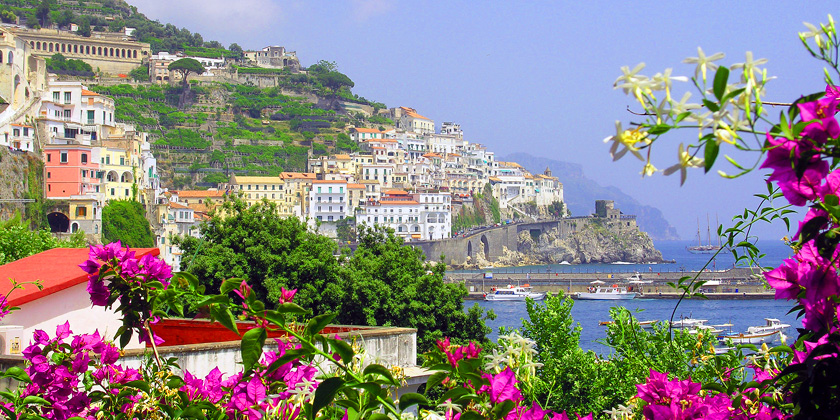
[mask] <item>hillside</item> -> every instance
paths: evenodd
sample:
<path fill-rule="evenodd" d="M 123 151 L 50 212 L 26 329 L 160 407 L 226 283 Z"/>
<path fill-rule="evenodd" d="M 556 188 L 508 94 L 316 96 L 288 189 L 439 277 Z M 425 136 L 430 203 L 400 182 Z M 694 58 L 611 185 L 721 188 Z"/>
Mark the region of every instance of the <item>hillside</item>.
<path fill-rule="evenodd" d="M 624 213 L 636 215 L 638 224 L 641 230 L 648 233 L 653 240 L 674 240 L 679 238 L 675 228 L 665 219 L 660 210 L 640 203 L 634 198 L 613 187 L 605 187 L 586 177 L 580 165 L 545 158 L 535 157 L 525 153 L 516 153 L 502 158 L 506 160 L 518 162 L 531 171 L 541 171 L 548 167 L 552 170 L 552 174 L 560 179 L 564 186 L 564 196 L 565 202 L 573 216 L 584 216 L 593 213 L 595 200 L 603 199 L 615 201 L 618 208 Z"/>

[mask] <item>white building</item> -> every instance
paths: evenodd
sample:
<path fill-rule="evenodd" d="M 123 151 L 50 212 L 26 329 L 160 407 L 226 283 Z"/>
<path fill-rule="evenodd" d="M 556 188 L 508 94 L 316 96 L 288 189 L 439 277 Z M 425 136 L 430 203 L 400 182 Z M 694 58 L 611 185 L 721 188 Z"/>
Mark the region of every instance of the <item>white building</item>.
<path fill-rule="evenodd" d="M 324 222 L 336 222 L 352 215 L 353 207 L 349 202 L 348 195 L 348 183 L 343 180 L 314 180 L 312 183 L 312 188 L 310 192 L 309 209 L 309 217 L 313 220 Z"/>
<path fill-rule="evenodd" d="M 408 240 L 435 240 L 449 238 L 451 234 L 451 197 L 449 193 L 430 192 L 416 193 L 411 194 L 401 190 L 391 190 L 383 192 L 379 201 L 368 201 L 362 207 L 357 216 L 357 223 L 369 226 L 379 225 L 393 229 L 396 235 Z"/>

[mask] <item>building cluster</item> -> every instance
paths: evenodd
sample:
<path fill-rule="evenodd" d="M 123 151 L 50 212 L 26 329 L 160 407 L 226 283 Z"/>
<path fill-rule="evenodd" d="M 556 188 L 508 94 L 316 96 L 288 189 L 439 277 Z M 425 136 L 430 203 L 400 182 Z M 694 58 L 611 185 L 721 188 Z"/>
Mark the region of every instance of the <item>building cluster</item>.
<path fill-rule="evenodd" d="M 53 231 L 99 234 L 102 228 L 102 209 L 109 200 L 136 200 L 145 206 L 163 258 L 178 269 L 181 255 L 170 239 L 175 235 L 198 235 L 197 225 L 228 192 L 238 194 L 250 204 L 265 200 L 276 204 L 279 214 L 300 217 L 334 238 L 342 221 L 352 217 L 357 225 L 387 226 L 406 240 L 437 240 L 451 237 L 452 219 L 464 202 L 469 203 L 477 193 L 490 193 L 498 200 L 501 210 L 527 203 L 546 205 L 563 199 L 562 184 L 548 172 L 533 175 L 517 163 L 496 161 L 494 153 L 481 144 L 467 141 L 458 123 L 444 122 L 438 131 L 434 121 L 405 106 L 379 111 L 395 123 L 391 129 L 350 128 L 350 137 L 360 145 L 360 152 L 311 157 L 306 172 L 283 172 L 276 176 L 231 176 L 229 182 L 209 191 L 162 191 L 147 134 L 114 120 L 115 102 L 92 91 L 79 82 L 60 81 L 47 73 L 43 55 L 55 50 L 81 56 L 100 52 L 99 45 L 52 41 L 51 34 L 36 32 L 16 32 L 0 28 L 0 64 L 0 95 L 7 103 L 0 106 L 0 143 L 13 150 L 43 153 L 45 197 L 65 206 L 49 215 Z M 179 76 L 170 73 L 167 66 L 184 55 L 162 52 L 150 56 L 144 46 L 137 50 L 121 44 L 119 49 L 102 49 L 103 57 L 131 60 L 148 56 L 151 80 L 165 84 Z M 244 55 L 258 66 L 276 68 L 299 67 L 295 53 L 280 47 L 266 47 L 259 51 L 246 51 Z M 210 72 L 225 67 L 225 60 L 194 57 Z"/>
<path fill-rule="evenodd" d="M 321 225 L 324 234 L 335 234 L 334 226 L 346 218 L 353 217 L 358 225 L 377 225 L 389 227 L 406 240 L 434 240 L 450 238 L 453 213 L 458 204 L 472 201 L 475 194 L 484 192 L 487 184 L 503 209 L 526 203 L 546 205 L 563 200 L 562 184 L 547 170 L 542 174 L 531 174 L 516 162 L 495 161 L 494 153 L 481 144 L 467 142 L 458 123 L 444 122 L 438 133 L 434 122 L 411 108 L 401 107 L 386 111 L 395 121 L 396 128 L 388 130 L 352 128 L 349 136 L 362 147 L 358 152 L 309 158 L 307 173 L 284 172 L 276 176 L 232 176 L 225 189 L 239 194 L 250 203 L 266 200 L 275 203 L 281 214 L 299 217 Z"/>

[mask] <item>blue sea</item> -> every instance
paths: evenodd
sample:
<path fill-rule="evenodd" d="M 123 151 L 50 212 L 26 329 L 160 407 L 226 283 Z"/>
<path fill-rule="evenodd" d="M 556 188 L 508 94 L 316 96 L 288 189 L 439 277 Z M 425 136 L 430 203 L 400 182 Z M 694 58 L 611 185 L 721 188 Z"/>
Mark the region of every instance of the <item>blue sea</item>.
<path fill-rule="evenodd" d="M 761 300 L 685 300 L 676 308 L 675 318 L 690 317 L 709 320 L 709 324 L 733 323 L 732 332 L 741 332 L 754 325 L 764 325 L 764 318 L 778 318 L 791 325 L 791 335 L 802 323 L 793 315 L 787 313 L 793 305 L 791 301 Z M 685 270 L 690 271 L 706 268 L 719 270 L 732 267 L 735 261 L 731 253 L 723 252 L 716 257 L 714 262 L 708 263 L 711 255 L 691 254 L 684 248 L 693 244 L 687 241 L 664 241 L 655 243 L 665 259 L 673 259 L 676 263 L 662 264 L 609 264 L 528 266 L 505 269 L 493 269 L 494 273 L 539 271 L 584 272 L 622 273 L 631 272 L 669 272 Z M 602 354 L 610 353 L 610 349 L 598 341 L 605 339 L 605 327 L 598 325 L 600 321 L 609 321 L 609 309 L 617 302 L 603 301 L 575 301 L 572 313 L 573 320 L 582 327 L 580 342 L 581 347 Z M 491 339 L 497 339 L 499 327 L 521 328 L 522 319 L 527 317 L 525 302 L 494 302 L 478 301 L 479 305 L 486 309 L 492 309 L 498 318 L 487 323 L 494 330 Z M 669 320 L 678 300 L 642 299 L 629 300 L 620 304 L 633 312 L 638 320 Z M 777 266 L 791 254 L 790 248 L 779 242 L 759 242 L 759 247 L 765 255 L 761 260 L 761 266 Z"/>

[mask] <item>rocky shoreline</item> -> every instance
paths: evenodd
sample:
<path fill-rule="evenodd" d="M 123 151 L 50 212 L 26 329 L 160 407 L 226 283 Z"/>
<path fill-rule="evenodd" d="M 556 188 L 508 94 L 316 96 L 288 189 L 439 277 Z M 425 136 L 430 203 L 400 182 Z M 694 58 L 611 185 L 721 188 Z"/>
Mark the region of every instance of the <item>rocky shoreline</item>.
<path fill-rule="evenodd" d="M 516 250 L 504 249 L 504 255 L 494 262 L 488 261 L 481 252 L 474 258 L 470 258 L 465 265 L 452 268 L 463 269 L 493 267 L 506 267 L 526 265 L 557 264 L 563 263 L 576 264 L 607 263 L 623 262 L 644 264 L 649 263 L 667 263 L 675 261 L 663 259 L 661 252 L 655 248 L 651 237 L 634 226 L 625 228 L 620 221 L 609 221 L 590 219 L 584 227 L 571 235 L 563 236 L 556 228 L 534 237 L 527 232 L 521 232 L 519 238 Z"/>

